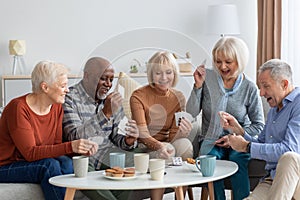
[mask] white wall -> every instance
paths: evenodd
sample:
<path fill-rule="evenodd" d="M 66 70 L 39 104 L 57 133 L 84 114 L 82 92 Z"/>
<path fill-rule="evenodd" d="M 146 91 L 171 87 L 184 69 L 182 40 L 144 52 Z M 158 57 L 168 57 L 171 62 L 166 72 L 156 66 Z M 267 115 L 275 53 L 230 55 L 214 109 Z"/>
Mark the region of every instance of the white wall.
<path fill-rule="evenodd" d="M 210 56 L 211 48 L 219 37 L 218 35 L 207 35 L 205 31 L 207 6 L 222 3 L 232 3 L 237 5 L 240 22 L 241 34 L 238 36 L 245 40 L 249 47 L 250 51 L 250 62 L 245 72 L 254 80 L 256 76 L 255 68 L 256 58 L 256 35 L 257 31 L 256 0 L 163 0 L 151 0 L 146 1 L 134 0 L 52 0 L 45 1 L 37 0 L 1 0 L 0 13 L 0 75 L 5 74 L 11 74 L 13 58 L 8 52 L 8 41 L 12 39 L 26 39 L 27 51 L 24 57 L 27 65 L 26 74 L 30 74 L 33 67 L 39 60 L 49 59 L 61 62 L 70 67 L 73 74 L 79 74 L 87 58 L 92 55 L 99 46 L 112 38 L 126 32 L 134 30 L 139 30 L 146 27 L 154 27 L 160 29 L 178 32 L 189 37 L 197 42 Z M 126 49 L 130 45 L 136 43 L 132 34 L 130 40 L 112 43 L 109 50 L 100 48 L 104 55 L 110 59 L 115 59 L 114 55 L 120 49 Z M 192 55 L 194 65 L 198 65 L 202 58 L 195 51 Z M 147 35 L 145 41 L 158 40 Z M 129 68 L 129 64 L 124 61 L 121 67 Z M 178 46 L 185 44 L 185 41 L 179 41 Z M 186 47 L 184 47 L 180 53 L 184 53 Z"/>

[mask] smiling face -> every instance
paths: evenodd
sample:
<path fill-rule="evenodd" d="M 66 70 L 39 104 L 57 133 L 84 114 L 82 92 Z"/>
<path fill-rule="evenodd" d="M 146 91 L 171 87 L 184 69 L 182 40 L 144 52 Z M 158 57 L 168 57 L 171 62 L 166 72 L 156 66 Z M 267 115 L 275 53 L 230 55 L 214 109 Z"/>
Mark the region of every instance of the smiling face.
<path fill-rule="evenodd" d="M 275 80 L 271 77 L 270 72 L 270 70 L 268 70 L 261 72 L 258 76 L 258 82 L 260 90 L 260 96 L 264 96 L 271 107 L 278 107 L 280 110 L 282 107 L 282 101 L 285 97 L 287 93 L 287 85 L 286 80 Z"/>
<path fill-rule="evenodd" d="M 56 82 L 49 86 L 48 85 L 47 91 L 49 99 L 51 99 L 53 103 L 58 103 L 63 104 L 65 101 L 65 96 L 68 91 L 69 93 L 68 84 L 68 80 L 67 75 L 63 75 L 59 77 Z"/>
<path fill-rule="evenodd" d="M 114 78 L 114 70 L 112 66 L 109 66 L 104 72 L 100 78 L 99 79 L 97 86 L 96 94 L 98 99 L 102 99 L 106 98 L 107 95 L 109 90 L 111 89 L 113 80 Z"/>
<path fill-rule="evenodd" d="M 238 74 L 238 64 L 236 59 L 233 59 L 225 56 L 223 53 L 219 52 L 216 57 L 214 63 L 216 68 L 222 77 L 223 80 L 225 81 L 234 80 L 237 78 Z"/>
<path fill-rule="evenodd" d="M 164 64 L 157 64 L 160 66 L 156 66 L 154 70 L 153 71 L 153 81 L 155 88 L 160 89 L 158 90 L 166 91 L 170 88 L 172 87 L 174 80 L 174 74 L 172 66 L 171 66 Z"/>
<path fill-rule="evenodd" d="M 84 69 L 84 73 L 82 81 L 83 86 L 86 92 L 89 96 L 97 101 L 97 100 L 106 98 L 108 91 L 111 89 L 114 76 L 114 71 L 113 67 L 109 61 L 103 58 L 99 57 L 91 57 L 86 63 Z"/>

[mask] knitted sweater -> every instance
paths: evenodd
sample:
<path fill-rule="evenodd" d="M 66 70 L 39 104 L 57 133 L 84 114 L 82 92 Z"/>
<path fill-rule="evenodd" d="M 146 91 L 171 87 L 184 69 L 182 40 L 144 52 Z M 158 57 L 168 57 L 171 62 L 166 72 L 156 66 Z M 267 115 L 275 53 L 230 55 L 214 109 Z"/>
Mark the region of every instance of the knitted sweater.
<path fill-rule="evenodd" d="M 45 158 L 58 157 L 72 152 L 71 142 L 62 143 L 62 126 L 63 110 L 61 104 L 53 104 L 49 113 L 45 115 L 38 115 L 32 111 L 26 102 L 26 95 L 14 99 L 5 107 L 0 120 L 0 165 L 4 165 L 21 160 L 25 160 L 30 162 Z"/>
<path fill-rule="evenodd" d="M 252 136 L 259 134 L 262 130 L 264 125 L 264 118 L 261 99 L 259 95 L 258 90 L 255 84 L 245 75 L 244 76 L 241 85 L 236 93 L 229 96 L 226 109 L 224 110 L 234 116 L 247 133 Z M 206 69 L 206 78 L 202 88 L 197 89 L 193 87 L 193 89 L 187 103 L 187 112 L 191 113 L 195 118 L 202 110 L 202 128 L 201 135 L 199 139 L 200 140 L 208 134 L 209 127 L 214 126 L 213 122 L 218 111 L 218 106 L 224 93 L 223 93 L 218 84 L 217 75 L 218 77 L 217 71 Z"/>
<path fill-rule="evenodd" d="M 186 103 L 184 95 L 181 92 L 174 89 L 169 89 L 168 91 L 164 92 L 152 87 L 148 85 L 134 91 L 130 99 L 130 103 L 132 114 L 132 119 L 136 120 L 140 132 L 140 136 L 139 141 L 145 144 L 149 148 L 153 150 L 158 150 L 159 146 L 157 141 L 165 142 L 169 142 L 173 140 L 178 130 L 175 120 L 175 112 L 185 111 L 185 103 Z"/>

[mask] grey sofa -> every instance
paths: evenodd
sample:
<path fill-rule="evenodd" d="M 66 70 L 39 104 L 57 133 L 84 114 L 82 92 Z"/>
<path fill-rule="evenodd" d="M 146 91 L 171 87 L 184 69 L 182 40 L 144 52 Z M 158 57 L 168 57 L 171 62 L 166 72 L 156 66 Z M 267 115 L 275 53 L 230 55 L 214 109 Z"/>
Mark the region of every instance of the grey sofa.
<path fill-rule="evenodd" d="M 1 199 L 9 200 L 24 199 L 36 199 L 40 200 L 44 199 L 44 197 L 43 193 L 39 184 L 21 183 L 1 183 L 0 186 L 0 193 Z"/>
<path fill-rule="evenodd" d="M 39 184 L 25 183 L 0 183 L 0 195 L 1 199 L 10 200 L 17 200 L 15 199 L 22 200 L 41 200 L 45 199 L 41 188 Z M 88 198 L 83 195 L 80 191 L 76 191 L 75 198 L 73 199 L 80 200 L 88 200 Z"/>

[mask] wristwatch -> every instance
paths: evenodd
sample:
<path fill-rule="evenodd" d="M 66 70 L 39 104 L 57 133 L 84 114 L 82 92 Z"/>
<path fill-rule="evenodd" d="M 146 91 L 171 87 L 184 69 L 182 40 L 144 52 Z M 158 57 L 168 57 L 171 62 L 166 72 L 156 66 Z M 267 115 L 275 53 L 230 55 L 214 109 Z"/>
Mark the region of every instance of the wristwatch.
<path fill-rule="evenodd" d="M 250 153 L 251 147 L 251 143 L 250 141 L 247 145 L 246 150 L 247 153 Z"/>

